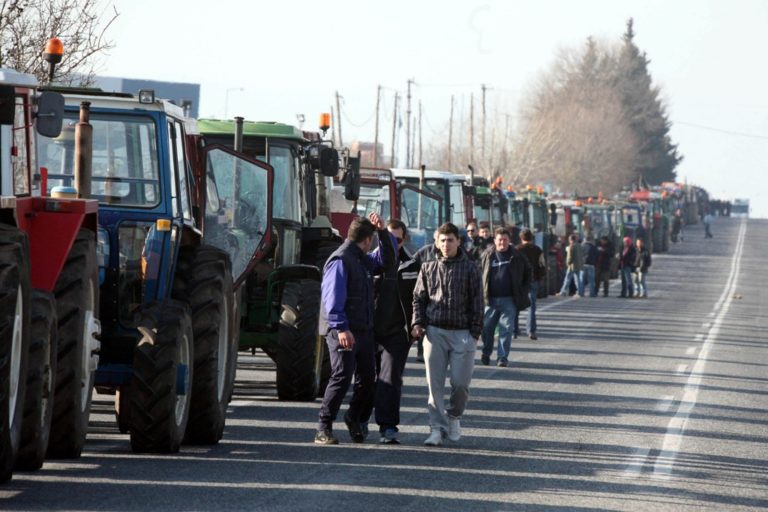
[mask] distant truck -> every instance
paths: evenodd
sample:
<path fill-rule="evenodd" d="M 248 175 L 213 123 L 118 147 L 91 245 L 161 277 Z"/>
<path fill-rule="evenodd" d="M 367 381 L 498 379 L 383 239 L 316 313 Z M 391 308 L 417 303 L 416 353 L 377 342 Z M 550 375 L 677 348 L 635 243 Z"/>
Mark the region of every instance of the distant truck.
<path fill-rule="evenodd" d="M 730 215 L 733 217 L 741 217 L 746 218 L 749 216 L 750 206 L 749 199 L 742 198 L 738 199 L 734 199 L 731 206 Z"/>

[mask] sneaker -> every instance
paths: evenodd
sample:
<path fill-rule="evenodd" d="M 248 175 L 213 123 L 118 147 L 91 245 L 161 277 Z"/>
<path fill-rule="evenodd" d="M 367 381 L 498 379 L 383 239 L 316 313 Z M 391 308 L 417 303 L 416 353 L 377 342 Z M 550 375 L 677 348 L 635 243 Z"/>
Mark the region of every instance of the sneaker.
<path fill-rule="evenodd" d="M 449 417 L 448 421 L 449 427 L 448 434 L 447 436 L 450 441 L 454 442 L 458 442 L 461 437 L 461 433 L 460 418 L 453 418 Z"/>
<path fill-rule="evenodd" d="M 507 367 L 508 365 L 508 361 L 505 359 L 499 359 L 497 362 L 497 367 Z"/>
<path fill-rule="evenodd" d="M 363 443 L 365 440 L 365 436 L 361 425 L 359 421 L 353 420 L 347 411 L 344 417 L 345 423 L 349 431 L 352 441 L 356 443 Z"/>
<path fill-rule="evenodd" d="M 442 430 L 433 430 L 428 437 L 424 442 L 424 446 L 438 446 L 442 445 L 443 435 Z"/>
<path fill-rule="evenodd" d="M 483 365 L 488 366 L 490 363 L 490 356 L 484 355 L 485 354 L 481 355 L 481 361 Z"/>
<path fill-rule="evenodd" d="M 317 431 L 314 440 L 314 444 L 325 445 L 336 445 L 340 443 L 333 435 L 331 429 L 326 429 Z"/>
<path fill-rule="evenodd" d="M 513 339 L 518 339 L 519 333 L 514 333 L 513 335 Z"/>
<path fill-rule="evenodd" d="M 532 340 L 537 340 L 538 338 L 536 334 L 537 333 L 533 333 L 529 334 L 529 339 Z"/>
<path fill-rule="evenodd" d="M 398 437 L 398 431 L 393 428 L 387 428 L 381 433 L 380 444 L 400 444 Z"/>

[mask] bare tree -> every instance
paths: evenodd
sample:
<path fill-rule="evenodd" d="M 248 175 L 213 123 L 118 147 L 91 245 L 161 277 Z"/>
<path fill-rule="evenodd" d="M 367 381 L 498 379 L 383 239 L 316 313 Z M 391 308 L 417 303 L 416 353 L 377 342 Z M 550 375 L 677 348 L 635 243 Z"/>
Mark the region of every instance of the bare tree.
<path fill-rule="evenodd" d="M 106 32 L 119 15 L 114 6 L 105 6 L 100 0 L 0 0 L 0 66 L 13 68 L 19 71 L 36 75 L 41 82 L 46 82 L 48 77 L 47 66 L 41 57 L 47 41 L 51 37 L 59 37 L 64 44 L 65 57 L 55 70 L 54 81 L 67 85 L 91 85 L 100 62 L 98 57 L 113 47 L 113 42 L 106 38 Z"/>

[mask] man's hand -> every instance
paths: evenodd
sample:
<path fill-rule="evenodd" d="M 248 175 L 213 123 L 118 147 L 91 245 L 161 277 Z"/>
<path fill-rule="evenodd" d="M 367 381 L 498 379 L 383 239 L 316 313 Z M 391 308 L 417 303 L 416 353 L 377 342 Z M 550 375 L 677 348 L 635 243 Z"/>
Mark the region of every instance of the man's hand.
<path fill-rule="evenodd" d="M 376 213 L 375 212 L 371 212 L 368 216 L 368 218 L 371 222 L 376 228 L 378 230 L 382 230 L 386 227 L 383 221 L 380 216 Z"/>
<path fill-rule="evenodd" d="M 355 344 L 355 339 L 353 333 L 348 330 L 346 331 L 339 331 L 338 335 L 340 347 L 347 350 L 351 350 Z"/>
<path fill-rule="evenodd" d="M 412 328 L 411 333 L 411 335 L 413 339 L 419 339 L 423 337 L 425 333 L 425 329 L 421 326 L 420 325 L 416 325 Z"/>

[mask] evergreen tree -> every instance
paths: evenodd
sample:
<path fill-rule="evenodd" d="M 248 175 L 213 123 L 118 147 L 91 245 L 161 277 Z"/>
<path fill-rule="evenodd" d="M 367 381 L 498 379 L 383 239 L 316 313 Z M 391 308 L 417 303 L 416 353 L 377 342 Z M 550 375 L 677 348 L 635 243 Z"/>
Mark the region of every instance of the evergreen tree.
<path fill-rule="evenodd" d="M 649 184 L 657 184 L 666 181 L 674 181 L 676 167 L 684 157 L 678 153 L 677 144 L 673 144 L 669 135 L 670 124 L 665 106 L 660 98 L 660 89 L 653 84 L 648 68 L 649 61 L 645 52 L 641 53 L 634 41 L 635 33 L 631 17 L 627 22 L 627 28 L 623 38 L 623 43 L 615 69 L 615 85 L 620 95 L 627 118 L 639 144 L 637 162 L 635 168 L 636 176 L 644 178 Z"/>

